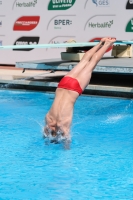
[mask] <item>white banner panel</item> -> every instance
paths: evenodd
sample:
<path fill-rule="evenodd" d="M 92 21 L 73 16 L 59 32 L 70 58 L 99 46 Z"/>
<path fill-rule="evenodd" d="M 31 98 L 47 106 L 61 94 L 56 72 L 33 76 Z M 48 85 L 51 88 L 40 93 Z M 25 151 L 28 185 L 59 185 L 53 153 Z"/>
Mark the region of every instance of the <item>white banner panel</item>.
<path fill-rule="evenodd" d="M 81 42 L 94 41 L 95 39 L 99 39 L 106 36 L 116 37 L 119 40 L 133 40 L 133 0 L 64 0 L 0 0 L 0 45 L 25 45 L 51 43 L 63 43 L 67 41 L 72 39 L 77 42 Z M 34 49 L 20 49 L 0 50 L 0 64 L 15 64 L 15 62 L 20 61 L 38 60 L 54 58 L 60 58 L 60 52 L 65 50 L 64 48 L 60 49 L 59 48 L 47 49 Z M 111 54 L 111 50 L 104 55 L 107 56 Z"/>

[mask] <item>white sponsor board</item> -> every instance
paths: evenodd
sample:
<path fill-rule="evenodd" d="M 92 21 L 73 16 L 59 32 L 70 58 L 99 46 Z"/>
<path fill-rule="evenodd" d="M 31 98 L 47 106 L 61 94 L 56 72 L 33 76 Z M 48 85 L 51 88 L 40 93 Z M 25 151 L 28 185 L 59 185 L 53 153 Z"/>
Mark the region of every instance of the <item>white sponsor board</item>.
<path fill-rule="evenodd" d="M 0 0 L 0 45 L 18 45 L 31 44 L 64 43 L 68 40 L 74 39 L 77 42 L 83 42 L 92 41 L 96 38 L 100 38 L 108 36 L 115 37 L 119 40 L 133 40 L 133 1 L 131 0 L 120 1 L 108 0 L 39 0 Z M 60 52 L 65 51 L 65 48 L 54 48 L 52 49 L 30 49 L 16 50 L 12 49 L 8 50 L 0 50 L 0 64 L 14 64 L 18 61 L 40 60 L 45 59 L 60 58 Z M 104 55 L 111 56 L 111 50 Z"/>

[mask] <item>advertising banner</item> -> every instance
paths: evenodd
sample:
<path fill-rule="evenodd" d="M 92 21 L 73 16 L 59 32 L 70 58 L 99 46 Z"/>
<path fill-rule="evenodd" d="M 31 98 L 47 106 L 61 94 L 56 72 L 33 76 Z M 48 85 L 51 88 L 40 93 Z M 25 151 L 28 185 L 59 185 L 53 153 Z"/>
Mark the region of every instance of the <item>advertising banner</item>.
<path fill-rule="evenodd" d="M 77 42 L 82 42 L 93 41 L 100 38 L 109 36 L 111 37 L 115 37 L 119 40 L 133 40 L 133 0 L 63 0 L 0 0 L 0 45 L 22 45 L 45 44 L 53 44 L 64 43 L 69 40 L 73 40 Z M 21 49 L 0 50 L 0 64 L 14 64 L 19 61 L 27 61 L 47 59 L 60 58 L 60 52 L 66 51 L 65 48 L 39 49 L 35 49 L 31 48 L 27 49 Z M 106 52 L 105 56 L 111 56 L 111 48 Z"/>

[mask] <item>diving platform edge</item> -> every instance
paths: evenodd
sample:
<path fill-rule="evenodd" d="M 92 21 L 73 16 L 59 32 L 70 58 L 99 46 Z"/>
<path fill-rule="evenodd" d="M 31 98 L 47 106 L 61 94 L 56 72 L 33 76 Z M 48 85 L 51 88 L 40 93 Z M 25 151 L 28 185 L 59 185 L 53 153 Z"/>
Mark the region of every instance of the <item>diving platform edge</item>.
<path fill-rule="evenodd" d="M 80 62 L 72 61 L 64 61 L 60 59 L 42 59 L 42 60 L 24 61 L 20 62 L 16 62 L 16 68 L 40 70 L 45 70 L 62 71 L 69 71 Z M 103 73 L 116 73 L 129 74 L 133 74 L 133 58 L 121 58 L 107 57 L 103 57 L 99 62 L 94 70 L 94 72 Z"/>

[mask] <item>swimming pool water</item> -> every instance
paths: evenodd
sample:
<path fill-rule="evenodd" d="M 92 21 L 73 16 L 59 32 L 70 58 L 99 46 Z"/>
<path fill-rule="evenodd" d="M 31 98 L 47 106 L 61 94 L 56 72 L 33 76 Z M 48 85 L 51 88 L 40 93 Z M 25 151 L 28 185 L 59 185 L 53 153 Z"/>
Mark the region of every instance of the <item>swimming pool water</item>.
<path fill-rule="evenodd" d="M 42 135 L 42 131 L 44 123 L 43 119 L 53 101 L 54 93 L 47 93 L 10 90 L 0 90 L 0 200 L 88 200 L 93 200 L 97 199 L 106 200 L 110 199 L 129 200 L 133 200 L 133 101 L 124 99 L 107 98 L 87 96 L 80 96 L 75 105 L 72 127 L 72 141 L 70 150 L 65 150 L 61 144 L 54 144 L 46 145 Z"/>

